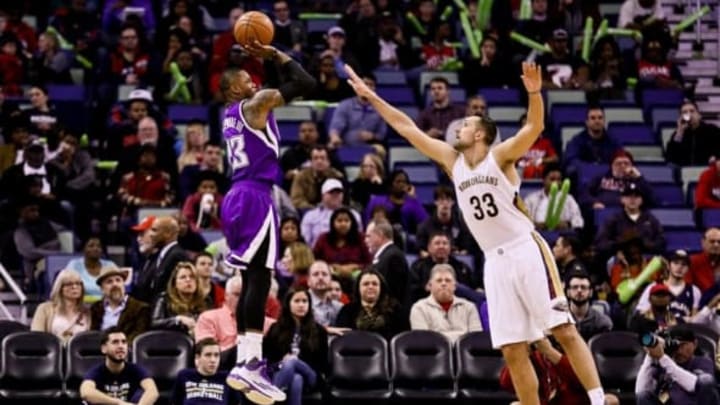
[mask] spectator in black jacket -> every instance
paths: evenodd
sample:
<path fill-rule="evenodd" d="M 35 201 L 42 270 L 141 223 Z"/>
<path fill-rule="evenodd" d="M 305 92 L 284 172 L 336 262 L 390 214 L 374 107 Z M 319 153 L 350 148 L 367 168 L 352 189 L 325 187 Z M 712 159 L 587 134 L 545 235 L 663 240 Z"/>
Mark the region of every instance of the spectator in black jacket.
<path fill-rule="evenodd" d="M 693 101 L 685 100 L 680 108 L 680 116 L 677 121 L 677 126 L 675 131 L 667 144 L 666 151 L 666 156 L 668 161 L 681 166 L 704 166 L 708 164 L 711 159 L 720 157 L 720 129 L 714 125 L 709 123 L 703 122 L 697 104 Z"/>
<path fill-rule="evenodd" d="M 280 317 L 270 328 L 263 341 L 263 351 L 268 360 L 274 367 L 273 384 L 287 392 L 287 404 L 292 405 L 301 405 L 303 393 L 318 388 L 322 379 L 322 375 L 326 372 L 328 361 L 328 337 L 324 327 L 315 322 L 311 306 L 312 302 L 307 290 L 291 290 L 285 296 Z"/>

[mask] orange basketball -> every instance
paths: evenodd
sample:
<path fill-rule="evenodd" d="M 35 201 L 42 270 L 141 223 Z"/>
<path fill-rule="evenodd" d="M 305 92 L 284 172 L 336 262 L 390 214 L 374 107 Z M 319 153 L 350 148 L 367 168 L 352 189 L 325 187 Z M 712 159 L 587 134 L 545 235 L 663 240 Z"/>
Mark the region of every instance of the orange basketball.
<path fill-rule="evenodd" d="M 264 45 L 268 45 L 272 42 L 274 34 L 274 27 L 272 22 L 268 16 L 258 11 L 250 11 L 243 14 L 237 21 L 234 26 L 234 35 L 237 42 L 242 45 L 246 46 L 252 43 L 256 40 Z"/>

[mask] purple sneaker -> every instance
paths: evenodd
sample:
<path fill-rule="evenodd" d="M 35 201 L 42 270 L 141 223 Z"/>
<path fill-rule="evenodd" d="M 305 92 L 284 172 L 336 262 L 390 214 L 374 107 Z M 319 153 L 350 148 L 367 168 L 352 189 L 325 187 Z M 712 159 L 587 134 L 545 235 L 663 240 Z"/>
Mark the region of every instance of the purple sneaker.
<path fill-rule="evenodd" d="M 265 360 L 257 361 L 236 365 L 228 375 L 226 382 L 232 388 L 238 391 L 242 391 L 249 400 L 259 405 L 271 405 L 277 401 L 285 401 L 286 395 L 283 391 L 273 385 L 267 374 L 267 365 Z"/>

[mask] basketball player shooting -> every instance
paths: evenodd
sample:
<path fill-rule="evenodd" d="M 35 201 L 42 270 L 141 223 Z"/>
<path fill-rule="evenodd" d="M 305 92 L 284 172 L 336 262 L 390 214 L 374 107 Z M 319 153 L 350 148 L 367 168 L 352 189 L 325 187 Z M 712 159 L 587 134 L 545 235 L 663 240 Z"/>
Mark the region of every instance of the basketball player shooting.
<path fill-rule="evenodd" d="M 424 134 L 407 115 L 393 107 L 368 88 L 349 66 L 345 67 L 349 77 L 348 81 L 358 95 L 367 99 L 389 125 L 421 152 L 439 164 L 452 178 L 461 212 L 473 236 L 486 255 L 484 278 L 488 305 L 491 338 L 494 347 L 501 350 L 508 366 L 516 393 L 522 405 L 539 405 L 537 377 L 528 355 L 529 343 L 543 338 L 543 331 L 549 330 L 562 346 L 579 379 L 587 391 L 592 405 L 603 405 L 604 395 L 591 353 L 573 325 L 562 290 L 557 269 L 548 245 L 534 229 L 533 223 L 521 208 L 519 194 L 520 179 L 514 165 L 530 148 L 544 128 L 544 108 L 541 92 L 542 80 L 540 68 L 532 63 L 522 63 L 522 78 L 529 100 L 526 124 L 512 137 L 490 149 L 496 135 L 496 125 L 485 116 L 467 116 L 457 133 L 454 146 Z"/>
<path fill-rule="evenodd" d="M 221 212 L 223 231 L 231 252 L 225 260 L 229 267 L 239 270 L 243 281 L 243 288 L 235 311 L 238 333 L 237 364 L 227 377 L 228 385 L 244 393 L 249 400 L 258 404 L 267 405 L 286 399 L 285 393 L 273 385 L 266 373 L 266 363 L 262 355 L 262 346 L 265 306 L 271 282 L 271 272 L 277 260 L 278 216 L 271 197 L 273 185 L 280 176 L 279 155 L 280 134 L 271 110 L 312 91 L 317 82 L 296 61 L 273 47 L 256 41 L 243 48 L 250 55 L 274 61 L 278 66 L 282 83 L 279 88 L 258 90 L 246 70 L 231 69 L 224 72 L 219 86 L 227 102 L 223 124 L 223 132 L 229 163 L 232 169 L 232 186 L 223 201 Z"/>

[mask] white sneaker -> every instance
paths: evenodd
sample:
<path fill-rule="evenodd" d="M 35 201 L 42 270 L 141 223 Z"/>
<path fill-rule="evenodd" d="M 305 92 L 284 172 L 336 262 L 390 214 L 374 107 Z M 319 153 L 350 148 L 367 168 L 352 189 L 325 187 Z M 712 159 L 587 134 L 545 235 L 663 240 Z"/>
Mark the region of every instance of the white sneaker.
<path fill-rule="evenodd" d="M 271 405 L 275 402 L 286 401 L 286 393 L 273 385 L 267 374 L 267 364 L 265 360 L 256 360 L 251 362 L 235 366 L 228 375 L 226 382 L 232 388 L 238 391 L 242 391 L 249 400 L 259 405 Z"/>

